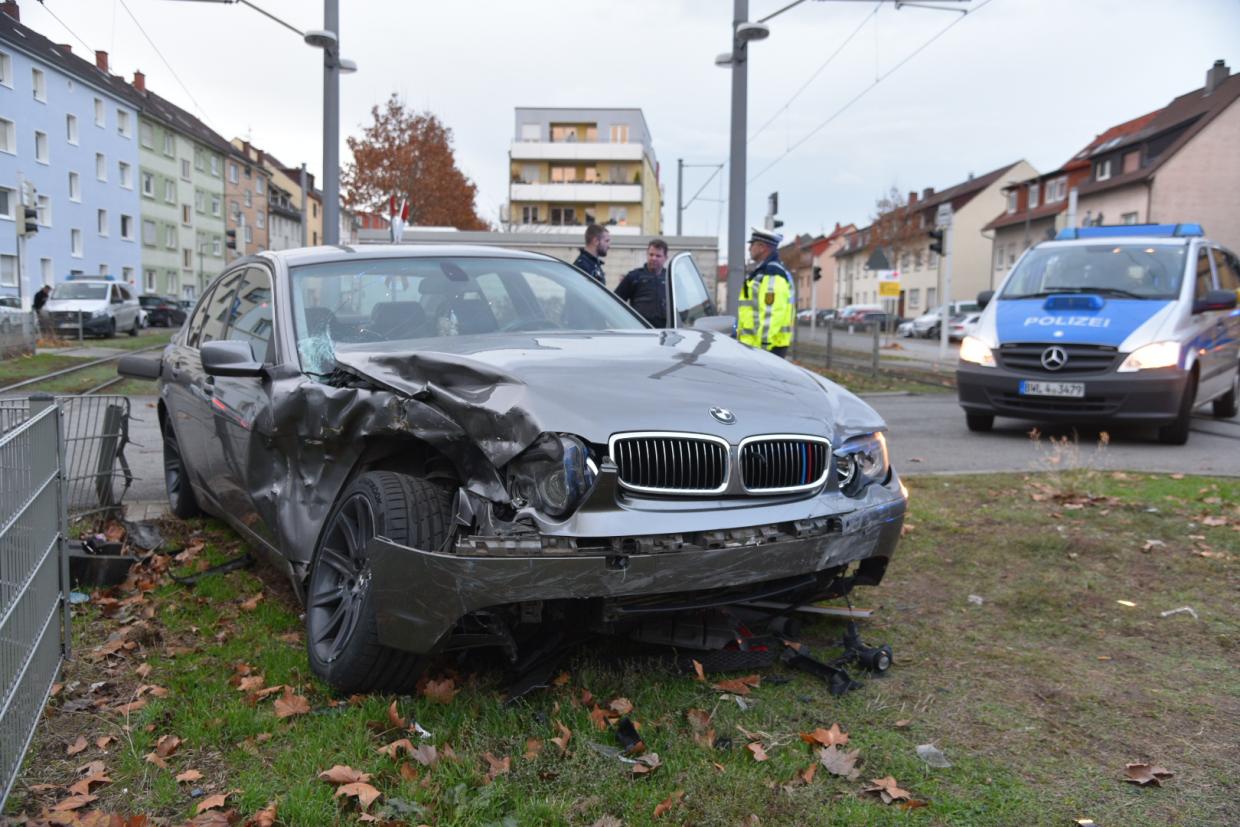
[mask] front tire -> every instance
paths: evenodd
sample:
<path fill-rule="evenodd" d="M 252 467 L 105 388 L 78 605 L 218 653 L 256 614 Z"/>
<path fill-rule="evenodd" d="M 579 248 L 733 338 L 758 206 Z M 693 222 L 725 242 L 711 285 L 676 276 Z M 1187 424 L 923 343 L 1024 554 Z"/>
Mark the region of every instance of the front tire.
<path fill-rule="evenodd" d="M 128 336 L 135 337 L 139 335 L 140 321 L 136 316 L 135 318 L 132 327 L 128 332 Z"/>
<path fill-rule="evenodd" d="M 1214 400 L 1212 413 L 1215 418 L 1225 419 L 1235 417 L 1240 411 L 1240 369 L 1239 367 L 1233 379 L 1230 391 L 1222 396 Z"/>
<path fill-rule="evenodd" d="M 169 423 L 164 429 L 163 440 L 164 469 L 166 490 L 172 514 L 179 518 L 186 519 L 200 516 L 202 512 L 197 502 L 187 475 L 183 459 L 179 450 L 179 444 L 172 427 Z"/>
<path fill-rule="evenodd" d="M 366 545 L 379 534 L 399 544 L 421 549 L 439 549 L 448 537 L 450 501 L 448 490 L 425 480 L 384 470 L 363 473 L 345 491 L 328 518 L 313 557 L 306 602 L 307 646 L 312 671 L 336 690 L 345 694 L 364 692 L 403 692 L 411 690 L 426 662 L 424 655 L 391 649 L 379 643 L 370 569 L 366 556 Z"/>
<path fill-rule="evenodd" d="M 973 432 L 988 432 L 992 430 L 995 418 L 994 414 L 982 413 L 966 412 L 966 423 L 969 430 Z"/>
<path fill-rule="evenodd" d="M 1175 445 L 1184 445 L 1188 441 L 1197 388 L 1197 377 L 1195 372 L 1189 379 L 1180 402 L 1179 412 L 1175 420 L 1158 430 L 1158 439 L 1162 444 Z"/>

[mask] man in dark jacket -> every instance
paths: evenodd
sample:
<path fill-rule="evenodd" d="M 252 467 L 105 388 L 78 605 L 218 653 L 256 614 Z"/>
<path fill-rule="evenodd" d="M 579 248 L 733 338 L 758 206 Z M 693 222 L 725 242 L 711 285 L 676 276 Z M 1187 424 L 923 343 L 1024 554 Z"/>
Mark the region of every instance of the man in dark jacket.
<path fill-rule="evenodd" d="M 667 327 L 667 274 L 668 246 L 663 240 L 656 238 L 650 242 L 647 248 L 647 261 L 645 267 L 633 270 L 626 275 L 616 289 L 615 294 L 627 302 L 655 328 Z"/>
<path fill-rule="evenodd" d="M 591 276 L 601 284 L 605 284 L 604 271 L 602 265 L 602 259 L 606 257 L 610 244 L 610 234 L 607 229 L 597 224 L 590 224 L 585 231 L 585 246 L 579 249 L 580 253 L 575 261 L 574 266 Z"/>

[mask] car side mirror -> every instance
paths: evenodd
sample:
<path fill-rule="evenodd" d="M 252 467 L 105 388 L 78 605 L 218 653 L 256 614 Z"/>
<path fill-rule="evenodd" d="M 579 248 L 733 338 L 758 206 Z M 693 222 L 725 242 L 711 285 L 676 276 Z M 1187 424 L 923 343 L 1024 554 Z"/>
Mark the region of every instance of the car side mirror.
<path fill-rule="evenodd" d="M 117 371 L 119 375 L 131 378 L 147 380 L 156 380 L 160 378 L 162 363 L 162 359 L 139 355 L 125 355 L 118 362 Z"/>
<path fill-rule="evenodd" d="M 735 337 L 736 331 L 736 316 L 720 315 L 718 316 L 706 316 L 695 320 L 692 326 L 694 329 L 712 332 L 731 337 Z"/>
<path fill-rule="evenodd" d="M 1192 313 L 1197 314 L 1203 312 L 1234 309 L 1237 305 L 1237 293 L 1229 290 L 1211 290 L 1206 293 L 1205 298 L 1194 301 Z"/>
<path fill-rule="evenodd" d="M 994 290 L 987 290 L 985 291 L 980 291 L 977 297 L 978 310 L 983 310 L 990 303 L 994 295 Z"/>
<path fill-rule="evenodd" d="M 219 340 L 203 343 L 200 352 L 202 365 L 205 373 L 211 376 L 224 377 L 258 377 L 264 374 L 264 365 L 256 360 L 250 343 L 244 341 Z"/>

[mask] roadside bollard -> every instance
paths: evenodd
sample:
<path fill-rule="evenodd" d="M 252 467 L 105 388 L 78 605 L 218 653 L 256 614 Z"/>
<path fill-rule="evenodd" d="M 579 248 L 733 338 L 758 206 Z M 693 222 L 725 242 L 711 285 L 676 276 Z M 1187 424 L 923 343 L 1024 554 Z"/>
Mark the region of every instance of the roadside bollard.
<path fill-rule="evenodd" d="M 872 355 L 872 375 L 877 378 L 879 371 L 880 347 L 880 324 L 875 322 L 872 328 L 873 332 Z"/>
<path fill-rule="evenodd" d="M 83 310 L 78 310 L 78 336 L 80 345 L 84 340 Z"/>
<path fill-rule="evenodd" d="M 834 325 L 833 321 L 828 321 L 826 328 L 827 333 L 826 346 L 826 368 L 830 369 L 832 365 L 832 357 L 833 335 Z"/>

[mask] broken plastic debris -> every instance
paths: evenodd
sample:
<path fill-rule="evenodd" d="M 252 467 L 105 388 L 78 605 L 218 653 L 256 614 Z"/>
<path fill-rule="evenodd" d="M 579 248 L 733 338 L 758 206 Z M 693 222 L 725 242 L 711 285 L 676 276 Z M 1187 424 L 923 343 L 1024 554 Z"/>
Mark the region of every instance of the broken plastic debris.
<path fill-rule="evenodd" d="M 1160 612 L 1160 616 L 1164 618 L 1178 614 L 1188 614 L 1192 616 L 1194 620 L 1199 620 L 1198 614 L 1196 612 L 1192 607 L 1186 606 Z"/>
<path fill-rule="evenodd" d="M 970 594 L 968 597 L 968 602 L 972 604 L 979 605 L 984 605 L 984 600 L 981 596 Z"/>
<path fill-rule="evenodd" d="M 412 726 L 413 731 L 422 739 L 432 739 L 433 735 L 418 723 L 414 722 Z"/>
<path fill-rule="evenodd" d="M 75 591 L 70 591 L 70 604 L 77 604 L 89 602 L 90 598 L 90 595 L 86 593 Z"/>
<path fill-rule="evenodd" d="M 919 758 L 932 767 L 939 768 L 949 768 L 953 765 L 946 758 L 942 751 L 932 744 L 924 744 L 916 746 L 916 752 Z"/>
<path fill-rule="evenodd" d="M 1128 607 L 1136 607 L 1137 604 L 1131 601 L 1121 599 L 1116 601 L 1119 604 Z"/>

